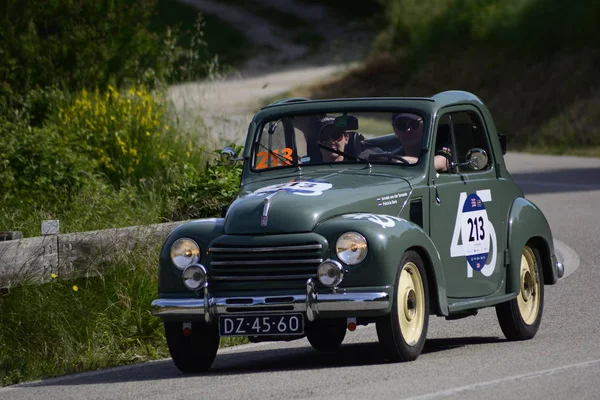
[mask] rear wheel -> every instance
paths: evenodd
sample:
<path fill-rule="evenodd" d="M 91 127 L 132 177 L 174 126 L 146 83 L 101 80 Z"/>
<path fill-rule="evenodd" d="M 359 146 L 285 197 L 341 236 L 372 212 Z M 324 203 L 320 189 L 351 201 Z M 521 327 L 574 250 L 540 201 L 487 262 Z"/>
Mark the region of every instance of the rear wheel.
<path fill-rule="evenodd" d="M 346 324 L 347 320 L 345 319 L 335 319 L 317 320 L 307 328 L 306 333 L 307 338 L 313 348 L 317 350 L 331 350 L 339 348 L 345 337 L 346 333 Z"/>
<path fill-rule="evenodd" d="M 416 359 L 422 351 L 424 346 L 427 332 L 429 316 L 429 297 L 427 279 L 422 258 L 414 251 L 408 251 L 404 255 L 397 273 L 394 298 L 391 314 L 380 318 L 376 323 L 378 339 L 391 361 L 411 361 Z"/>
<path fill-rule="evenodd" d="M 183 323 L 164 323 L 167 343 L 170 354 L 177 368 L 184 373 L 194 373 L 205 372 L 209 370 L 216 356 L 220 340 L 217 324 L 191 323 L 191 333 L 188 337 L 183 334 Z"/>
<path fill-rule="evenodd" d="M 541 266 L 541 259 L 539 253 L 536 249 L 525 246 L 522 253 L 520 268 L 520 291 L 517 298 L 496 306 L 496 311 L 499 323 L 502 330 L 507 339 L 512 340 L 524 340 L 533 338 L 538 331 L 541 321 L 543 309 L 544 297 L 543 272 Z"/>

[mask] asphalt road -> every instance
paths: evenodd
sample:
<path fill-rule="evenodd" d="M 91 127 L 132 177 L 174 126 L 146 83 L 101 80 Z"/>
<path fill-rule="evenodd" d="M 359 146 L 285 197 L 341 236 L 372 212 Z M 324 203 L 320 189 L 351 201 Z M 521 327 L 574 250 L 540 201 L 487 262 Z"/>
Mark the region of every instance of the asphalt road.
<path fill-rule="evenodd" d="M 441 398 L 462 399 L 501 398 L 540 399 L 600 399 L 600 314 L 597 309 L 600 302 L 600 242 L 600 159 L 509 154 L 505 157 L 509 169 L 526 193 L 545 212 L 555 236 L 558 255 L 566 265 L 566 276 L 555 286 L 547 286 L 542 326 L 534 339 L 522 342 L 506 342 L 492 309 L 482 310 L 477 316 L 455 321 L 432 317 L 424 353 L 415 362 L 395 364 L 386 362 L 378 346 L 374 326 L 363 327 L 349 333 L 340 350 L 324 353 L 315 352 L 305 339 L 287 343 L 259 343 L 221 350 L 209 375 L 184 376 L 167 360 L 53 379 L 0 389 L 0 399 L 185 399 L 348 399 L 371 398 L 418 399 Z"/>

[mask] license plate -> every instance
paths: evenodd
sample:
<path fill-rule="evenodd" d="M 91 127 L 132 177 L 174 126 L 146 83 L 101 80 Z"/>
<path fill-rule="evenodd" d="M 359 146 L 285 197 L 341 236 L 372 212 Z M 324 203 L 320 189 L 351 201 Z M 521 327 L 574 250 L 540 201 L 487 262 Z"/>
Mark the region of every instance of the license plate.
<path fill-rule="evenodd" d="M 250 336 L 281 335 L 287 334 L 296 335 L 300 335 L 304 333 L 304 319 L 302 314 L 298 313 L 296 314 L 280 314 L 258 315 L 224 315 L 219 317 L 219 332 L 221 336 Z"/>

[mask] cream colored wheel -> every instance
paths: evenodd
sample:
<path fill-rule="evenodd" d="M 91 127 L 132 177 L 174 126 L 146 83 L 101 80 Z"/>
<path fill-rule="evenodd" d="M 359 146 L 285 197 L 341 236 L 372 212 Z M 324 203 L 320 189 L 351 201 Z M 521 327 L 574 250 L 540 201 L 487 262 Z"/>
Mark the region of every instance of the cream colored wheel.
<path fill-rule="evenodd" d="M 423 350 L 426 338 L 429 318 L 429 296 L 427 276 L 424 263 L 419 254 L 412 250 L 408 250 L 403 256 L 397 269 L 393 296 L 390 296 L 393 301 L 391 312 L 385 316 L 378 318 L 376 325 L 379 342 L 383 347 L 387 357 L 391 361 L 411 361 L 417 359 Z"/>
<path fill-rule="evenodd" d="M 523 251 L 521 259 L 520 276 L 520 293 L 517 299 L 519 310 L 524 323 L 531 326 L 536 320 L 540 304 L 540 282 L 539 275 L 537 271 L 538 268 L 535 256 L 531 248 L 526 246 Z"/>
<path fill-rule="evenodd" d="M 407 262 L 402 268 L 400 275 L 399 284 L 397 292 L 397 304 L 399 305 L 397 309 L 401 333 L 405 342 L 409 345 L 415 345 L 421 337 L 424 324 L 425 304 L 424 287 L 421 275 L 416 265 L 412 262 Z"/>

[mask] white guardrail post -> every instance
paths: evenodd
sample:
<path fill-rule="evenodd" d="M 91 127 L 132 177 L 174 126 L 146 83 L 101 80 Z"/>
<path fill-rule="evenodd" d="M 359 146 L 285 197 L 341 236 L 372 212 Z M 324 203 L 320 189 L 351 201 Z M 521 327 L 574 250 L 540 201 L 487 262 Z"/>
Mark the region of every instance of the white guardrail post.
<path fill-rule="evenodd" d="M 105 259 L 111 259 L 117 251 L 126 251 L 139 243 L 148 244 L 160 244 L 172 230 L 183 222 L 171 222 L 160 224 L 64 234 L 58 234 L 58 223 L 55 229 L 41 230 L 48 235 L 31 238 L 19 238 L 19 235 L 6 235 L 7 239 L 0 241 L 0 288 L 8 288 L 24 284 L 37 284 L 49 281 L 53 273 L 62 278 L 87 275 L 91 259 L 96 263 Z"/>

